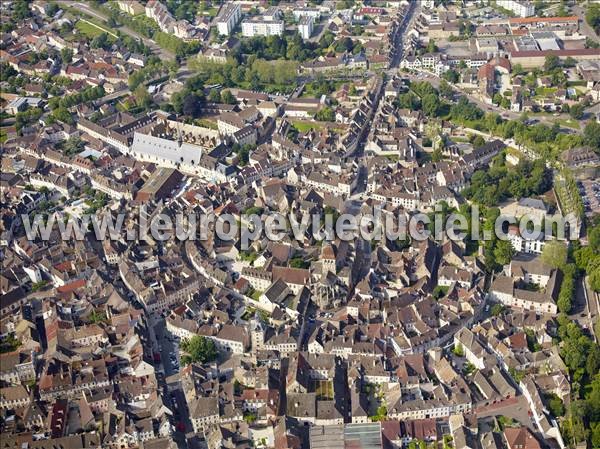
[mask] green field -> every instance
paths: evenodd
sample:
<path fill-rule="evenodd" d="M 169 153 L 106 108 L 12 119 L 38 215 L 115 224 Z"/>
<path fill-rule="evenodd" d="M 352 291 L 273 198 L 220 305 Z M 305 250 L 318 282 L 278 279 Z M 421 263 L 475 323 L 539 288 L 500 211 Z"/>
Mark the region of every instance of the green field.
<path fill-rule="evenodd" d="M 195 123 L 198 127 L 199 126 L 215 130 L 219 129 L 218 128 L 217 124 L 213 121 L 208 119 L 196 119 Z"/>
<path fill-rule="evenodd" d="M 302 121 L 292 121 L 292 125 L 300 132 L 304 133 L 309 131 L 312 130 L 321 130 L 324 126 L 316 122 Z"/>
<path fill-rule="evenodd" d="M 75 26 L 78 31 L 82 33 L 89 38 L 92 39 L 100 35 L 105 32 L 112 36 L 111 31 L 100 26 L 89 23 L 79 20 Z"/>
<path fill-rule="evenodd" d="M 574 129 L 578 129 L 581 127 L 580 126 L 577 120 L 569 119 L 558 119 L 554 121 L 562 126 L 567 127 Z"/>
<path fill-rule="evenodd" d="M 537 87 L 535 90 L 536 93 L 536 97 L 540 97 L 547 96 L 554 94 L 557 90 L 557 88 L 553 87 Z"/>

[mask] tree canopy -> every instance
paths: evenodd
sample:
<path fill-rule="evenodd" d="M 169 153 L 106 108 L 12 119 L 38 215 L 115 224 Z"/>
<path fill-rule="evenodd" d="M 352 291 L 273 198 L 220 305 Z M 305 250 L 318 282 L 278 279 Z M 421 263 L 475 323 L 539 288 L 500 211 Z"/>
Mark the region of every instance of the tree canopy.
<path fill-rule="evenodd" d="M 181 348 L 187 353 L 181 359 L 183 364 L 186 364 L 198 362 L 205 363 L 213 361 L 217 358 L 217 352 L 216 347 L 213 341 L 203 336 L 199 336 L 197 335 L 188 340 L 184 340 L 181 344 Z"/>
<path fill-rule="evenodd" d="M 552 186 L 552 176 L 542 159 L 532 162 L 525 160 L 521 161 L 516 167 L 507 167 L 504 162 L 504 155 L 499 155 L 489 169 L 475 171 L 472 177 L 470 186 L 465 189 L 463 193 L 465 197 L 483 205 L 490 207 L 495 206 L 502 201 L 511 197 L 521 198 L 544 193 Z"/>

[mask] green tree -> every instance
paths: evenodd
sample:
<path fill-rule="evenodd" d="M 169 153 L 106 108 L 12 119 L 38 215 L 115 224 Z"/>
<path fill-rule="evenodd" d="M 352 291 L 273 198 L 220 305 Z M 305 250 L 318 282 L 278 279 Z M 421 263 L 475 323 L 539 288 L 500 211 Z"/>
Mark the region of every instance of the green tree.
<path fill-rule="evenodd" d="M 63 62 L 67 64 L 71 63 L 73 55 L 73 50 L 67 47 L 66 47 L 61 50 L 61 58 Z"/>
<path fill-rule="evenodd" d="M 596 345 L 593 345 L 587 358 L 586 363 L 586 369 L 587 375 L 591 377 L 600 372 L 600 346 Z"/>
<path fill-rule="evenodd" d="M 183 100 L 182 110 L 183 114 L 194 118 L 199 116 L 205 101 L 203 94 L 189 93 Z"/>
<path fill-rule="evenodd" d="M 29 8 L 29 3 L 25 0 L 16 0 L 12 6 L 13 18 L 19 21 L 23 20 L 31 16 L 31 12 Z"/>
<path fill-rule="evenodd" d="M 554 268 L 564 268 L 567 261 L 567 255 L 568 249 L 564 242 L 553 240 L 545 243 L 541 256 L 541 260 L 546 264 Z"/>
<path fill-rule="evenodd" d="M 514 76 L 518 76 L 524 74 L 525 72 L 521 64 L 518 63 L 512 66 L 512 72 Z"/>
<path fill-rule="evenodd" d="M 502 304 L 496 303 L 498 304 L 494 304 L 491 309 L 491 314 L 494 316 L 498 316 L 502 314 L 504 312 L 505 308 Z"/>
<path fill-rule="evenodd" d="M 494 252 L 494 257 L 497 263 L 503 265 L 509 264 L 515 253 L 515 251 L 510 241 L 504 240 L 499 240 L 496 245 Z"/>
<path fill-rule="evenodd" d="M 51 115 L 55 119 L 68 124 L 73 124 L 74 122 L 73 118 L 71 114 L 66 107 L 59 107 L 53 111 Z"/>
<path fill-rule="evenodd" d="M 187 354 L 182 357 L 182 363 L 186 364 L 198 362 L 205 363 L 213 361 L 217 358 L 217 352 L 216 347 L 213 341 L 203 336 L 193 336 L 191 339 L 182 341 L 181 347 Z"/>
<path fill-rule="evenodd" d="M 137 105 L 145 109 L 149 109 L 153 101 L 152 97 L 148 91 L 148 89 L 144 85 L 140 85 L 134 90 L 134 95 Z"/>
<path fill-rule="evenodd" d="M 589 146 L 593 148 L 596 152 L 600 153 L 600 123 L 593 120 L 587 123 L 584 129 L 584 143 Z"/>
<path fill-rule="evenodd" d="M 337 53 L 351 52 L 354 46 L 354 43 L 350 37 L 346 37 L 344 38 L 343 38 L 337 42 L 334 48 Z"/>
<path fill-rule="evenodd" d="M 548 409 L 554 417 L 559 417 L 564 415 L 565 409 L 562 400 L 555 394 L 547 394 L 545 398 Z"/>
<path fill-rule="evenodd" d="M 596 265 L 588 269 L 588 276 L 589 276 L 588 280 L 591 288 L 596 292 L 600 292 L 600 260 L 599 262 L 595 264 Z M 600 259 L 600 258 L 596 258 L 596 260 Z"/>
<path fill-rule="evenodd" d="M 429 94 L 422 98 L 422 105 L 423 111 L 427 116 L 434 117 L 437 115 L 439 106 L 439 100 L 437 96 L 433 94 Z"/>
<path fill-rule="evenodd" d="M 295 257 L 290 260 L 289 266 L 293 268 L 300 268 L 304 269 L 309 268 L 310 264 L 311 263 L 306 261 L 301 257 Z"/>
<path fill-rule="evenodd" d="M 445 79 L 440 82 L 439 88 L 439 94 L 445 98 L 452 98 L 453 96 L 453 90 L 449 83 L 448 83 Z"/>
<path fill-rule="evenodd" d="M 430 39 L 425 49 L 426 52 L 429 53 L 434 53 L 438 51 L 438 47 L 436 46 L 435 41 L 434 39 Z"/>
<path fill-rule="evenodd" d="M 583 104 L 579 103 L 574 105 L 570 106 L 570 110 L 569 112 L 571 117 L 576 120 L 581 120 L 583 117 L 585 113 L 585 108 Z"/>
<path fill-rule="evenodd" d="M 398 108 L 414 110 L 421 110 L 421 101 L 418 95 L 412 92 L 407 93 L 403 93 L 398 95 L 397 99 L 395 100 L 395 104 Z"/>
<path fill-rule="evenodd" d="M 222 103 L 229 104 L 236 104 L 236 100 L 231 91 L 227 90 L 224 90 L 221 95 L 221 99 Z"/>
<path fill-rule="evenodd" d="M 476 149 L 480 148 L 485 145 L 485 141 L 483 137 L 479 135 L 477 135 L 473 140 L 473 142 L 472 143 L 474 148 Z"/>
<path fill-rule="evenodd" d="M 560 67 L 560 61 L 557 55 L 549 55 L 545 57 L 544 68 L 545 72 L 549 72 L 559 67 Z"/>
<path fill-rule="evenodd" d="M 589 245 L 596 254 L 600 253 L 600 225 L 595 225 L 588 233 L 588 239 Z"/>
<path fill-rule="evenodd" d="M 561 285 L 557 302 L 557 307 L 561 313 L 569 313 L 571 309 L 572 305 L 572 298 L 574 294 L 574 281 L 572 276 L 564 276 Z"/>
<path fill-rule="evenodd" d="M 595 30 L 597 34 L 600 34 L 600 5 L 596 4 L 590 4 L 587 6 L 585 18 L 587 23 Z"/>
<path fill-rule="evenodd" d="M 440 299 L 446 295 L 448 291 L 449 287 L 440 285 L 439 285 L 434 288 L 432 295 L 435 299 Z"/>
<path fill-rule="evenodd" d="M 71 157 L 83 151 L 85 144 L 79 137 L 70 137 L 63 146 L 63 153 L 67 156 Z"/>
<path fill-rule="evenodd" d="M 451 83 L 457 83 L 459 80 L 459 73 L 454 70 L 451 69 L 443 73 L 443 79 Z"/>
<path fill-rule="evenodd" d="M 315 115 L 315 119 L 319 121 L 326 121 L 331 122 L 335 121 L 335 113 L 333 109 L 331 107 L 327 106 L 318 111 Z"/>
<path fill-rule="evenodd" d="M 214 103 L 220 103 L 221 101 L 221 95 L 218 89 L 211 89 L 209 93 L 208 100 Z"/>
<path fill-rule="evenodd" d="M 103 49 L 108 50 L 111 44 L 110 43 L 109 35 L 106 32 L 102 32 L 102 33 L 91 40 L 90 46 L 93 48 L 99 48 Z"/>

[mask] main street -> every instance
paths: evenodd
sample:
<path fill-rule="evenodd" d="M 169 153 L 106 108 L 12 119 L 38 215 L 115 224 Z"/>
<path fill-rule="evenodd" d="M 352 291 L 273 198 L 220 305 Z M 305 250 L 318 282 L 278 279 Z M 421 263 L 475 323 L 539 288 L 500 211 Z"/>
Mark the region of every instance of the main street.
<path fill-rule="evenodd" d="M 404 50 L 403 47 L 404 42 L 403 39 L 406 32 L 412 25 L 418 14 L 414 14 L 420 8 L 420 2 L 414 1 L 410 1 L 406 13 L 395 34 L 395 40 L 393 48 L 392 59 L 390 66 L 392 68 L 398 67 L 403 55 Z"/>
<path fill-rule="evenodd" d="M 368 175 L 368 170 L 363 164 L 362 155 L 365 141 L 369 133 L 367 128 L 364 128 L 361 133 L 356 151 L 351 155 L 357 163 L 355 185 L 353 196 L 347 200 L 344 206 L 344 213 L 359 216 L 361 203 L 357 198 L 361 193 L 365 192 Z M 392 46 L 392 60 L 390 64 L 390 69 L 386 70 L 386 75 L 389 76 L 395 73 L 403 54 L 403 37 L 409 28 L 418 14 L 415 14 L 419 6 L 419 2 L 410 2 L 407 11 L 395 33 L 395 40 Z M 352 268 L 351 278 L 351 287 L 349 295 L 351 295 L 357 283 L 367 275 L 370 269 L 371 249 L 370 243 L 361 237 L 357 237 L 355 244 L 355 262 Z M 377 95 L 377 100 L 371 105 L 371 120 L 374 119 L 378 109 L 381 95 Z"/>

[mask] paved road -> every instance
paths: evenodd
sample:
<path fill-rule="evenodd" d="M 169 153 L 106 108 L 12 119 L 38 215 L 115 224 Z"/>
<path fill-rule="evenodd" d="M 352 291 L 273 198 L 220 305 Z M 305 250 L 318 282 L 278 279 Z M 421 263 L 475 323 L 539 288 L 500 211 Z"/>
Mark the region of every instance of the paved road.
<path fill-rule="evenodd" d="M 106 103 L 123 96 L 130 95 L 131 91 L 129 89 L 125 89 L 106 95 L 103 97 L 99 99 L 94 102 L 97 106 L 99 106 Z"/>
<path fill-rule="evenodd" d="M 589 284 L 589 280 L 587 276 L 581 280 L 582 286 L 586 301 L 589 322 L 590 324 L 590 332 L 597 344 L 600 340 L 600 335 L 596 335 L 594 326 L 600 319 L 600 295 L 592 290 Z"/>
<path fill-rule="evenodd" d="M 420 2 L 411 1 L 402 22 L 401 22 L 396 33 L 395 43 L 393 57 L 391 64 L 392 68 L 398 67 L 403 55 L 403 37 L 407 30 L 412 25 L 414 18 L 419 15 L 414 13 L 418 10 L 418 6 Z"/>
<path fill-rule="evenodd" d="M 595 294 L 585 285 L 584 279 L 583 277 L 576 280 L 576 291 L 573 298 L 571 310 L 569 314 L 569 318 L 583 328 L 588 329 L 591 334 L 595 337 L 593 330 L 594 319 L 597 315 L 597 306 Z"/>
<path fill-rule="evenodd" d="M 162 48 L 153 40 L 141 35 L 138 33 L 125 26 L 123 26 L 118 28 L 119 31 L 143 42 L 156 54 L 165 60 L 171 60 L 175 58 L 174 54 Z M 68 7 L 77 9 L 82 12 L 99 20 L 106 22 L 108 21 L 108 17 L 85 4 L 81 2 L 76 2 L 64 0 L 58 0 L 58 3 Z"/>
<path fill-rule="evenodd" d="M 584 19 L 579 21 L 579 29 L 580 33 L 598 42 L 600 40 L 598 36 L 593 28 L 589 26 L 585 20 L 585 15 L 587 11 L 587 7 L 585 6 L 574 5 L 572 8 L 572 14 Z"/>
<path fill-rule="evenodd" d="M 166 328 L 166 324 L 164 318 L 158 318 L 154 324 L 154 330 L 159 351 L 161 355 L 161 360 L 165 373 L 166 377 L 168 377 L 178 372 L 179 372 L 180 354 L 178 345 L 169 339 L 170 335 Z M 177 360 L 177 364 L 175 367 L 170 360 L 173 354 Z"/>

